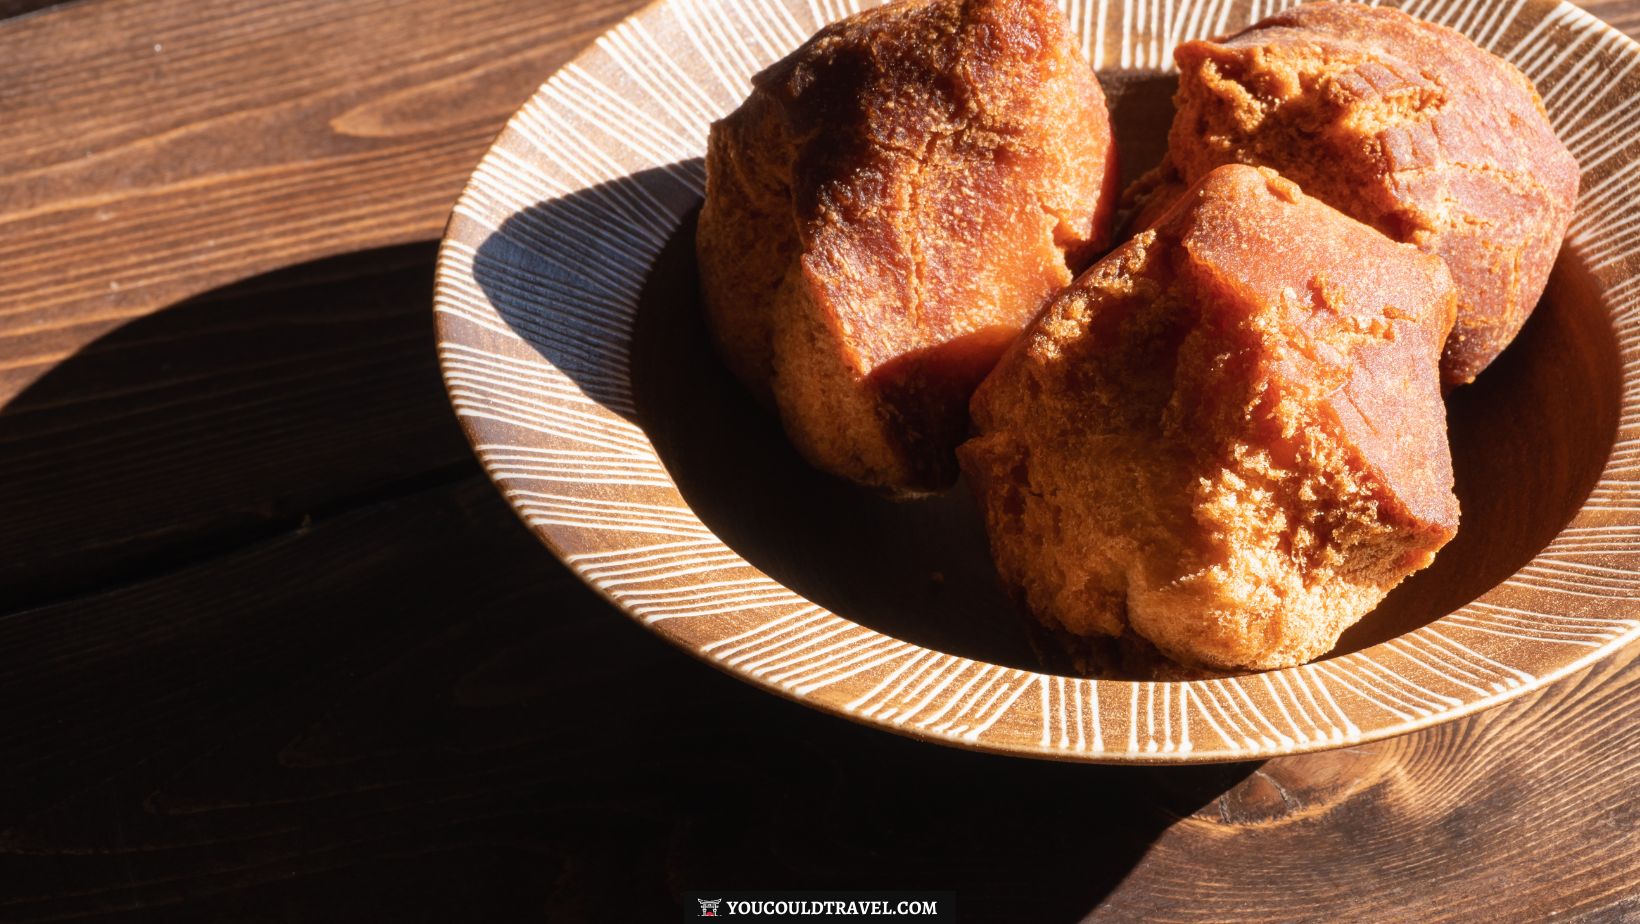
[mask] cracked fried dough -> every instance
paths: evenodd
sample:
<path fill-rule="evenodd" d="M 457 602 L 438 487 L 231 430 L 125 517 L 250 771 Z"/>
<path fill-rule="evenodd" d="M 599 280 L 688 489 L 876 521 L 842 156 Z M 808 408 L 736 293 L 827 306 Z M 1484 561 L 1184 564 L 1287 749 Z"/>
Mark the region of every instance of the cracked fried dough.
<path fill-rule="evenodd" d="M 1032 315 L 1108 242 L 1116 176 L 1109 117 L 1099 84 L 1052 0 L 908 0 L 837 21 L 754 79 L 750 99 L 710 129 L 706 200 L 699 219 L 697 245 L 707 319 L 724 362 L 750 389 L 776 408 L 794 445 L 817 468 L 891 492 L 918 492 L 947 486 L 956 476 L 953 448 L 967 433 L 967 397 Z"/>
<path fill-rule="evenodd" d="M 1456 531 L 1458 516 L 1437 365 L 1455 313 L 1454 285 L 1442 260 L 1390 239 L 1307 195 L 1271 170 L 1235 165 L 1217 168 L 1180 196 L 1155 226 L 1116 249 L 1050 302 L 972 397 L 977 436 L 958 449 L 961 464 L 983 509 L 999 575 L 1046 628 L 1079 637 L 1138 635 L 1180 663 L 1224 670 L 1285 668 L 1318 657 L 1405 576 L 1427 565 Z"/>
<path fill-rule="evenodd" d="M 1128 195 L 1140 207 L 1135 227 L 1145 227 L 1181 190 L 1223 163 L 1271 166 L 1315 197 L 1399 240 L 1444 258 L 1458 287 L 1458 318 L 1442 359 L 1443 381 L 1449 387 L 1472 381 L 1514 338 L 1541 297 L 1575 204 L 1579 181 L 1578 165 L 1555 135 L 1534 87 L 1521 72 L 1452 29 L 1420 21 L 1397 10 L 1352 4 L 1314 3 L 1282 12 L 1226 39 L 1182 43 L 1174 54 L 1181 75 L 1167 157 L 1160 168 L 1140 180 Z"/>

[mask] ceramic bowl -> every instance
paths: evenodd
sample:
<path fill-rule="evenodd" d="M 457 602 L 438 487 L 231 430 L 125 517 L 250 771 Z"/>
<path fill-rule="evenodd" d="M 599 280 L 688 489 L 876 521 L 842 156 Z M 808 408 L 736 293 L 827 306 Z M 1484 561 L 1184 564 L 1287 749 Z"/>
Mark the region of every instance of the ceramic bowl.
<path fill-rule="evenodd" d="M 1259 758 L 1368 741 L 1451 720 L 1538 688 L 1623 646 L 1640 634 L 1640 213 L 1640 140 L 1631 129 L 1640 104 L 1640 47 L 1575 6 L 1544 1 L 1407 3 L 1408 12 L 1458 29 L 1528 73 L 1584 173 L 1579 209 L 1543 302 L 1516 343 L 1479 379 L 1448 402 L 1463 529 L 1432 567 L 1405 582 L 1326 658 L 1297 668 L 1185 683 L 1067 677 L 1041 671 L 993 574 L 972 500 L 961 491 L 918 502 L 887 502 L 809 470 L 786 443 L 776 422 L 737 388 L 712 354 L 701 320 L 692 248 L 707 126 L 745 98 L 751 75 L 859 4 L 824 0 L 662 0 L 616 26 L 544 84 L 503 130 L 457 203 L 440 254 L 435 288 L 439 352 L 448 393 L 484 467 L 528 526 L 583 579 L 647 629 L 752 685 L 882 729 L 953 745 L 1030 756 L 1106 762 L 1184 762 Z M 1171 49 L 1179 41 L 1237 30 L 1282 4 L 1186 0 L 1067 0 L 1066 11 L 1107 88 L 1129 177 L 1160 157 L 1171 115 Z"/>

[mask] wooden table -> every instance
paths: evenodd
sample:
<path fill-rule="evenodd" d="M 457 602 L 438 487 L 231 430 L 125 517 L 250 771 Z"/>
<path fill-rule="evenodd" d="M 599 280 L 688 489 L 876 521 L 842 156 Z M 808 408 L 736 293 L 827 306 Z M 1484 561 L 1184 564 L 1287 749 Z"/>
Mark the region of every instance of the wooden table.
<path fill-rule="evenodd" d="M 964 920 L 1537 920 L 1640 921 L 1640 666 L 1632 651 L 1523 701 L 1424 733 L 1353 749 L 1250 765 L 1152 770 L 1047 764 L 946 750 L 853 726 L 751 690 L 651 638 L 584 589 L 519 525 L 472 461 L 439 385 L 432 349 L 430 283 L 435 240 L 463 180 L 505 117 L 556 67 L 637 1 L 241 0 L 0 0 L 0 173 L 0 920 L 671 920 L 691 888 L 955 888 Z M 1640 31 L 1640 0 L 1608 0 L 1590 9 L 1633 34 Z"/>

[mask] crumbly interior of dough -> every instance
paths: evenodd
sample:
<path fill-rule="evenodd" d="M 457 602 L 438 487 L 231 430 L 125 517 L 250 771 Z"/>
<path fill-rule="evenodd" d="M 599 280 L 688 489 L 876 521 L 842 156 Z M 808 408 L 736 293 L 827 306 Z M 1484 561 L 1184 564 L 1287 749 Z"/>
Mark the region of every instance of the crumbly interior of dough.
<path fill-rule="evenodd" d="M 1219 669 L 1275 668 L 1317 658 L 1406 575 L 1427 565 L 1458 526 L 1437 361 L 1454 315 L 1453 283 L 1439 260 L 1392 241 L 1307 196 L 1272 172 L 1230 165 L 1213 172 L 1181 197 L 1157 225 L 1115 250 L 1051 303 L 976 393 L 972 407 L 979 434 L 958 452 L 984 511 L 1000 575 L 1044 625 L 1079 636 L 1136 634 L 1179 662 Z"/>
<path fill-rule="evenodd" d="M 1182 189 L 1223 163 L 1271 166 L 1312 195 L 1399 241 L 1411 243 L 1446 260 L 1458 287 L 1458 318 L 1442 359 L 1446 385 L 1468 383 L 1512 340 L 1541 296 L 1575 204 L 1579 179 L 1577 164 L 1555 135 L 1531 82 L 1510 64 L 1488 53 L 1454 30 L 1421 21 L 1395 10 L 1353 4 L 1315 3 L 1287 10 L 1223 40 L 1183 42 L 1175 52 L 1181 81 L 1165 163 L 1130 190 L 1129 199 L 1140 206 L 1135 227 L 1147 227 Z"/>
<path fill-rule="evenodd" d="M 1096 78 L 1053 0 L 904 0 L 838 21 L 755 78 L 751 97 L 710 131 L 707 192 L 696 238 L 708 321 L 724 360 L 744 383 L 776 408 L 793 443 L 813 465 L 890 492 L 943 488 L 956 478 L 954 447 L 967 435 L 967 398 L 1030 317 L 1108 242 L 1116 173 L 1108 113 Z"/>

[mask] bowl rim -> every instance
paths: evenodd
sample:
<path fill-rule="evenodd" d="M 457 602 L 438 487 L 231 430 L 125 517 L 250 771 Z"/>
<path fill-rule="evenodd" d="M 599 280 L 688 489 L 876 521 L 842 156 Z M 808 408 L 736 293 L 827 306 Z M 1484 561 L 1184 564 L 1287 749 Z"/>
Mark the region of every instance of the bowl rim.
<path fill-rule="evenodd" d="M 508 469 L 508 451 L 529 448 L 504 441 L 517 433 L 522 394 L 554 404 L 517 383 L 538 375 L 537 386 L 568 385 L 594 404 L 598 428 L 620 427 L 621 410 L 583 388 L 502 320 L 503 313 L 476 278 L 481 249 L 514 216 L 538 202 L 531 195 L 554 184 L 543 183 L 541 126 L 559 108 L 570 135 L 620 134 L 604 112 L 563 113 L 571 93 L 595 85 L 604 93 L 640 88 L 665 105 L 701 110 L 710 94 L 696 86 L 700 98 L 682 106 L 682 90 L 664 100 L 653 75 L 633 77 L 634 52 L 667 54 L 652 33 L 687 29 L 700 59 L 713 59 L 723 88 L 712 100 L 725 113 L 737 100 L 722 72 L 759 58 L 723 28 L 714 45 L 702 26 L 716 11 L 754 29 L 765 53 L 776 36 L 806 38 L 822 21 L 879 0 L 654 0 L 610 29 L 555 73 L 512 115 L 463 188 L 440 241 L 434 284 L 435 331 L 441 376 L 461 426 L 488 476 L 528 528 L 585 583 L 625 615 L 707 664 L 787 699 L 875 728 L 964 749 L 1045 759 L 1100 763 L 1176 764 L 1261 759 L 1376 741 L 1455 720 L 1546 686 L 1612 654 L 1640 638 L 1640 560 L 1628 569 L 1627 596 L 1607 596 L 1613 606 L 1626 604 L 1624 617 L 1589 614 L 1574 600 L 1553 612 L 1492 613 L 1458 642 L 1431 630 L 1465 628 L 1450 620 L 1518 582 L 1520 571 L 1461 608 L 1411 632 L 1355 652 L 1293 668 L 1201 681 L 1092 680 L 989 664 L 905 642 L 828 612 L 749 565 L 695 518 L 706 540 L 691 545 L 737 559 L 714 571 L 757 576 L 789 597 L 684 618 L 647 614 L 590 563 L 607 554 L 644 552 L 641 543 L 601 548 L 588 540 L 612 529 L 578 527 L 538 515 L 524 499 L 537 493 L 518 486 L 543 480 Z M 1640 44 L 1565 0 L 1532 0 L 1468 6 L 1461 0 L 1412 1 L 1400 7 L 1423 17 L 1489 36 L 1491 46 L 1515 36 L 1514 55 L 1531 42 L 1532 61 L 1556 63 L 1534 82 L 1569 71 L 1602 55 L 1628 64 L 1617 80 L 1590 94 L 1585 110 L 1600 98 L 1640 101 Z M 1199 31 L 1179 26 L 1193 10 L 1189 0 L 1169 8 L 1172 20 L 1152 11 L 1163 35 L 1145 27 L 1145 3 L 1131 16 L 1125 4 L 1093 22 L 1092 0 L 1062 0 L 1096 68 L 1117 60 L 1121 70 L 1166 70 L 1173 42 L 1224 31 L 1213 24 L 1239 26 L 1294 4 L 1274 0 L 1204 0 L 1195 10 Z M 1622 333 L 1629 316 L 1640 312 L 1640 287 L 1627 285 L 1620 299 L 1612 291 L 1640 277 L 1640 234 L 1605 256 L 1603 295 L 1618 339 L 1622 374 L 1618 429 L 1598 482 L 1573 519 L 1521 569 L 1532 566 L 1576 527 L 1611 531 L 1618 550 L 1560 559 L 1601 569 L 1599 554 L 1629 555 L 1619 540 L 1625 531 L 1640 556 L 1640 524 L 1582 524 L 1601 490 L 1640 492 L 1640 474 L 1622 478 L 1615 448 L 1640 439 L 1640 379 L 1630 370 L 1640 363 L 1640 327 Z M 800 668 L 816 656 L 808 643 L 780 649 L 818 631 L 823 639 L 845 632 L 845 655 L 866 651 L 867 666 L 834 681 Z M 1618 137 L 1616 164 L 1593 179 L 1585 167 L 1578 211 L 1567 238 L 1586 249 L 1602 241 L 1583 239 L 1593 219 L 1579 223 L 1592 189 L 1621 185 L 1624 171 L 1640 163 L 1640 150 Z M 580 503 L 583 518 L 621 492 L 561 479 L 549 482 Z M 630 182 L 642 170 L 681 167 L 683 160 L 647 164 L 622 163 L 602 149 L 607 183 Z M 1527 638 L 1518 616 L 1559 621 L 1565 639 Z M 550 289 L 524 293 L 525 301 L 557 294 L 565 303 L 529 302 L 544 317 L 564 320 L 564 304 L 580 304 Z M 579 162 L 558 184 L 562 198 L 597 186 L 577 178 L 600 173 Z M 776 650 L 750 665 L 729 655 L 754 643 Z M 1542 599 L 1560 599 L 1571 591 L 1527 584 Z M 1462 668 L 1455 677 L 1423 662 L 1445 658 Z M 695 516 L 672 483 L 673 513 Z M 1414 654 L 1398 650 L 1397 643 L 1418 637 L 1425 645 Z M 644 261 L 625 268 L 643 278 L 659 246 Z M 491 368 L 506 370 L 480 390 L 474 384 Z M 816 622 L 819 626 L 783 643 L 779 637 Z M 523 247 L 526 259 L 545 259 L 545 250 Z M 1201 746 L 1201 738 L 1217 730 L 1219 745 Z M 1588 41 L 1586 56 L 1569 65 L 1566 61 Z M 1600 208 L 1627 214 L 1620 199 Z M 677 138 L 690 140 L 687 126 L 675 126 Z M 664 579 L 654 579 L 656 592 L 669 589 Z M 687 208 L 665 212 L 680 221 Z M 642 428 L 625 421 L 645 444 Z M 1394 667 L 1378 661 L 1394 652 Z"/>

